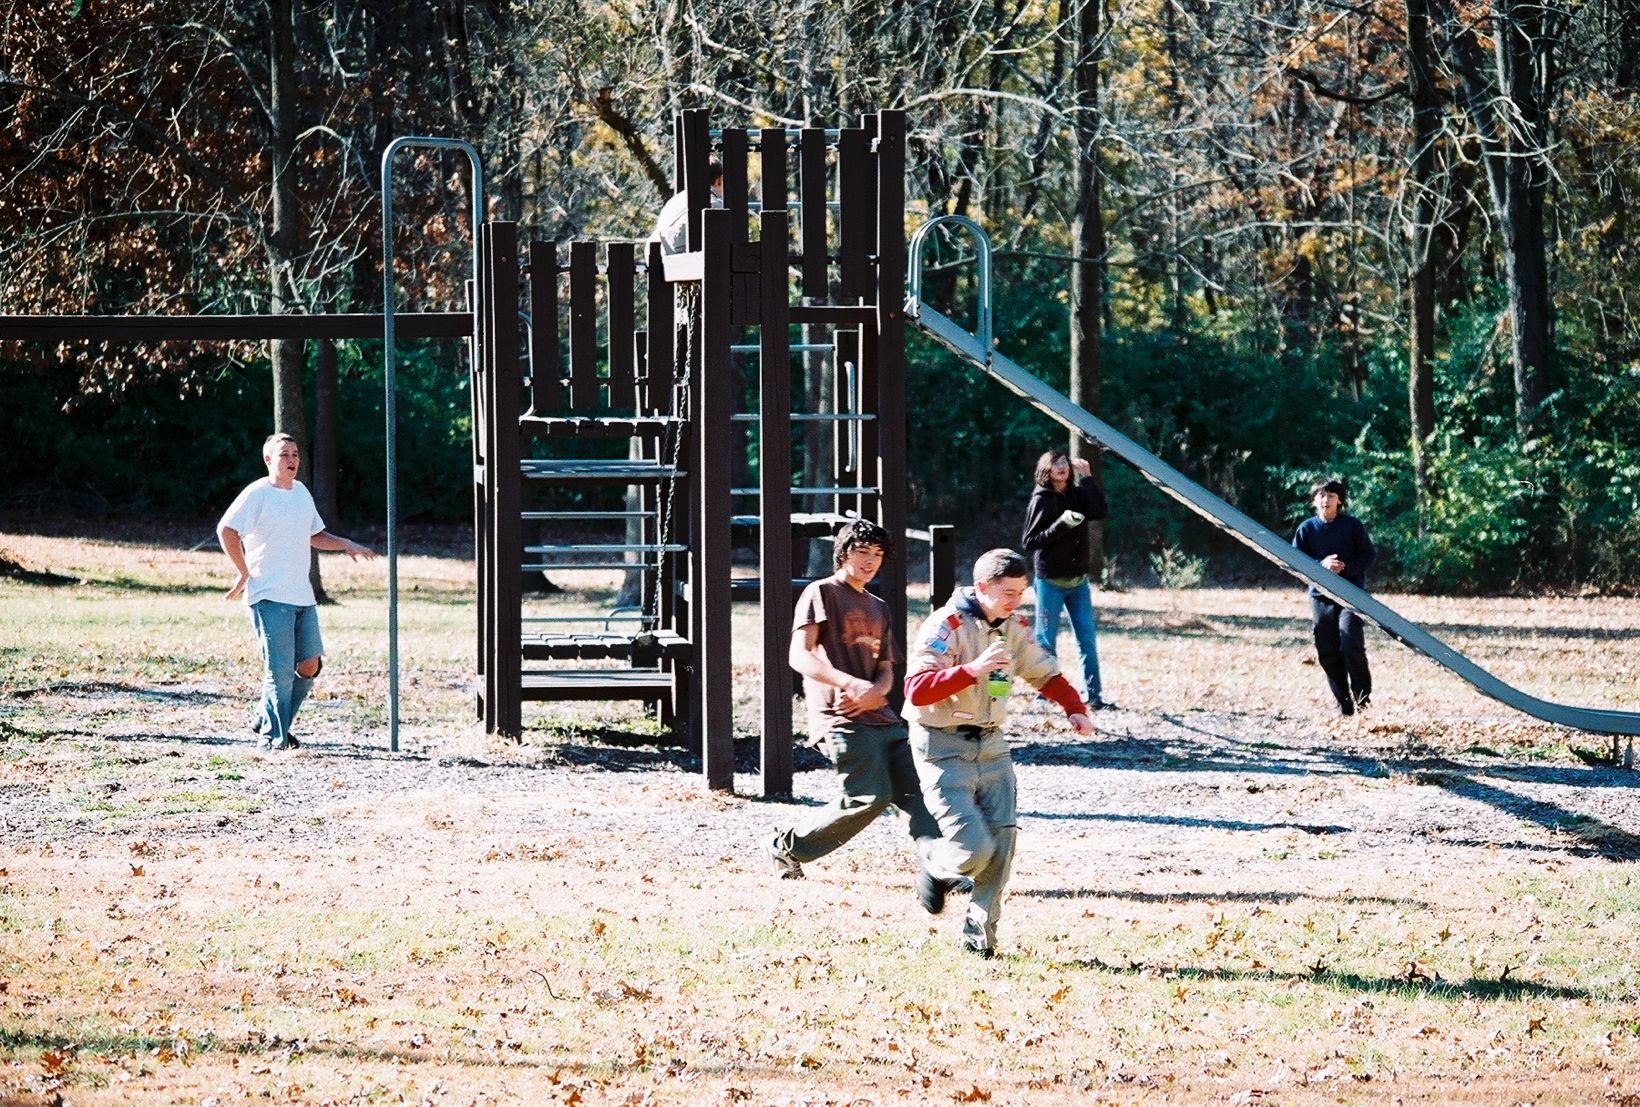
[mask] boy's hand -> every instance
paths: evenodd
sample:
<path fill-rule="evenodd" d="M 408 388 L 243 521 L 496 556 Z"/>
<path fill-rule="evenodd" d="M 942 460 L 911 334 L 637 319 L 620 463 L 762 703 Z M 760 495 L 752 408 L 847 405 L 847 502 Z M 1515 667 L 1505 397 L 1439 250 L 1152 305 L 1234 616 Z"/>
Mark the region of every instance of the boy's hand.
<path fill-rule="evenodd" d="M 858 678 L 852 678 L 849 684 L 839 688 L 837 700 L 838 709 L 847 717 L 853 718 L 887 704 L 886 696 L 880 693 L 873 684 Z"/>
<path fill-rule="evenodd" d="M 344 551 L 352 560 L 371 560 L 377 557 L 376 551 L 357 542 L 350 540 Z"/>
<path fill-rule="evenodd" d="M 1345 562 L 1337 554 L 1328 554 L 1321 562 L 1322 566 L 1336 573 L 1342 573 L 1345 568 Z"/>
<path fill-rule="evenodd" d="M 1079 712 L 1068 717 L 1069 721 L 1075 731 L 1081 736 L 1090 736 L 1095 732 L 1090 718 L 1087 714 Z"/>
<path fill-rule="evenodd" d="M 983 679 L 985 675 L 994 670 L 1009 671 L 1011 664 L 1011 656 L 1004 642 L 992 642 L 978 658 L 964 666 L 976 679 Z"/>
<path fill-rule="evenodd" d="M 237 574 L 235 582 L 225 595 L 225 600 L 232 601 L 240 596 L 248 582 L 248 574 L 242 571 Z"/>
<path fill-rule="evenodd" d="M 1091 464 L 1086 458 L 1076 458 L 1071 460 L 1073 468 L 1080 477 L 1087 477 L 1091 475 Z"/>

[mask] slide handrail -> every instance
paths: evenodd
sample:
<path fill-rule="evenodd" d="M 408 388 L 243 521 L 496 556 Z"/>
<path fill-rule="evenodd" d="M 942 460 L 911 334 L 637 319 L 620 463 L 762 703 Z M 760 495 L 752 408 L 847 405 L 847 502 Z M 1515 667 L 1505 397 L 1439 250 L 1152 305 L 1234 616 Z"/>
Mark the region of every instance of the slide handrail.
<path fill-rule="evenodd" d="M 1575 706 L 1542 699 L 1507 684 L 1402 615 L 1299 551 L 1272 531 L 1199 485 L 1129 438 L 1079 406 L 951 320 L 912 297 L 906 304 L 908 318 L 941 344 L 982 369 L 1028 403 L 1065 426 L 1092 439 L 1130 465 L 1156 487 L 1297 578 L 1372 621 L 1387 634 L 1457 675 L 1487 696 L 1543 721 L 1599 734 L 1632 736 L 1640 733 L 1640 713 Z"/>

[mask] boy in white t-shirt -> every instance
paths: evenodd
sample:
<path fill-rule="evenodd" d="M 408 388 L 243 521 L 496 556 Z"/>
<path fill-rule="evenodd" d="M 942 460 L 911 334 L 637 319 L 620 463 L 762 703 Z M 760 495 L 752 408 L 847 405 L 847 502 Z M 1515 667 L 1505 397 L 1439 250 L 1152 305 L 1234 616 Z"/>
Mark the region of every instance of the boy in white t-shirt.
<path fill-rule="evenodd" d="M 310 548 L 345 552 L 355 559 L 376 557 L 373 549 L 327 532 L 307 488 L 295 479 L 300 463 L 299 446 L 291 435 L 277 432 L 265 440 L 262 456 L 269 475 L 248 485 L 233 502 L 216 527 L 220 543 L 238 575 L 225 598 L 232 600 L 243 594 L 257 635 L 263 663 L 263 693 L 251 728 L 261 736 L 263 749 L 293 749 L 299 746 L 289 727 L 323 665 L 315 595 L 309 578 Z"/>

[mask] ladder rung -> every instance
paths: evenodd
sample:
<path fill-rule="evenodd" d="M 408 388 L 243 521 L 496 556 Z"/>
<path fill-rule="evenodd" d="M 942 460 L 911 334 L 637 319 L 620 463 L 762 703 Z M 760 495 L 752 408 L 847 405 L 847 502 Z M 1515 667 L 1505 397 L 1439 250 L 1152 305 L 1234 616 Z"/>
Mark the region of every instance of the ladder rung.
<path fill-rule="evenodd" d="M 585 553 L 658 553 L 683 552 L 688 549 L 687 545 L 677 544 L 576 544 L 554 545 L 545 544 L 541 545 L 525 545 L 524 552 L 534 554 Z"/>
<path fill-rule="evenodd" d="M 873 421 L 877 418 L 875 414 L 869 413 L 795 413 L 789 416 L 792 422 Z M 751 413 L 736 413 L 731 416 L 733 422 L 760 422 L 761 416 Z"/>
<path fill-rule="evenodd" d="M 805 486 L 789 488 L 789 492 L 794 495 L 851 494 L 876 494 L 880 491 L 877 487 L 869 486 L 847 487 L 820 487 Z M 761 495 L 761 488 L 731 488 L 731 495 Z"/>
<path fill-rule="evenodd" d="M 832 343 L 792 343 L 787 347 L 790 352 L 831 352 L 834 348 Z M 745 353 L 760 352 L 761 344 L 733 344 L 730 348 L 732 352 Z"/>
<path fill-rule="evenodd" d="M 525 511 L 520 513 L 521 518 L 527 520 L 578 519 L 612 519 L 635 518 L 652 518 L 658 514 L 653 511 Z"/>

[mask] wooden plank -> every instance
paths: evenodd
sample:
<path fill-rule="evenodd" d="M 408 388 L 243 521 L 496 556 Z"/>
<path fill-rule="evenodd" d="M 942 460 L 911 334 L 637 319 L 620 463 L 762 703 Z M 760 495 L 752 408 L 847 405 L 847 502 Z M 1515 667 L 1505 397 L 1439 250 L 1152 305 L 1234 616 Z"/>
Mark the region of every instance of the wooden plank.
<path fill-rule="evenodd" d="M 674 293 L 664 276 L 660 244 L 651 242 L 647 248 L 648 261 L 646 298 L 647 318 L 646 339 L 646 383 L 644 387 L 642 410 L 647 413 L 670 412 L 675 348 Z"/>
<path fill-rule="evenodd" d="M 522 698 L 531 701 L 585 701 L 642 700 L 657 702 L 670 698 L 672 681 L 670 674 L 659 672 L 610 669 L 606 670 L 566 670 L 523 673 L 521 685 Z"/>
<path fill-rule="evenodd" d="M 366 340 L 383 338 L 384 316 L 378 312 L 328 315 L 141 315 L 119 316 L 70 315 L 0 315 L 0 341 L 177 341 L 198 342 L 305 339 Z M 473 333 L 473 318 L 470 312 L 394 312 L 396 339 L 467 338 Z"/>
<path fill-rule="evenodd" d="M 733 216 L 731 231 L 732 243 L 743 247 L 749 240 L 748 187 L 748 133 L 744 128 L 723 129 L 719 138 L 719 157 L 724 170 L 722 204 Z"/>
<path fill-rule="evenodd" d="M 539 415 L 557 415 L 562 409 L 559 330 L 557 242 L 531 241 L 528 247 L 531 310 L 530 317 L 531 413 Z"/>
<path fill-rule="evenodd" d="M 855 302 L 868 295 L 867 241 L 874 236 L 875 215 L 869 192 L 869 156 L 867 152 L 866 133 L 863 128 L 842 128 L 838 141 L 838 296 L 844 302 Z"/>
<path fill-rule="evenodd" d="M 690 396 L 697 413 L 696 468 L 699 472 L 696 536 L 690 580 L 692 603 L 700 609 L 695 636 L 703 775 L 708 789 L 733 790 L 732 642 L 730 586 L 732 553 L 731 532 L 731 465 L 732 417 L 736 403 L 731 346 L 729 258 L 731 246 L 730 214 L 719 208 L 702 212 L 706 266 L 702 284 L 699 387 Z"/>
<path fill-rule="evenodd" d="M 610 242 L 606 249 L 606 261 L 608 340 L 608 404 L 613 411 L 635 410 L 635 396 L 633 354 L 633 334 L 635 330 L 634 278 L 635 244 L 628 242 Z"/>
<path fill-rule="evenodd" d="M 790 580 L 794 557 L 791 518 L 791 358 L 788 317 L 789 295 L 786 254 L 788 213 L 765 210 L 759 215 L 763 267 L 760 310 L 759 393 L 760 576 L 772 580 Z M 761 607 L 763 634 L 763 722 L 760 753 L 761 791 L 766 796 L 791 794 L 794 758 L 792 716 L 793 678 L 787 658 L 794 610 L 774 588 L 766 591 Z"/>
<path fill-rule="evenodd" d="M 683 113 L 684 188 L 688 195 L 687 247 L 689 252 L 701 250 L 701 234 L 700 213 L 710 206 L 710 185 L 708 166 L 711 156 L 711 142 L 709 132 L 709 114 L 703 110 L 691 110 Z"/>
<path fill-rule="evenodd" d="M 490 296 L 482 308 L 490 317 L 490 348 L 485 358 L 492 381 L 491 447 L 486 467 L 494 473 L 491 506 L 494 615 L 491 627 L 492 658 L 495 666 L 495 732 L 519 739 L 522 735 L 520 635 L 521 631 L 522 575 L 519 568 L 522 550 L 519 414 L 521 405 L 520 349 L 518 320 L 519 280 L 517 226 L 509 222 L 490 223 Z"/>
<path fill-rule="evenodd" d="M 787 149 L 784 129 L 767 127 L 759 132 L 760 178 L 760 199 L 762 211 L 786 210 L 788 206 Z"/>
<path fill-rule="evenodd" d="M 823 128 L 804 128 L 800 135 L 799 160 L 799 185 L 801 276 L 801 295 L 822 300 L 829 299 L 827 244 L 827 148 L 825 132 Z"/>
<path fill-rule="evenodd" d="M 598 373 L 597 321 L 597 243 L 589 241 L 576 241 L 570 245 L 569 295 L 570 381 L 570 409 L 579 412 L 591 412 L 598 407 L 601 380 Z"/>

